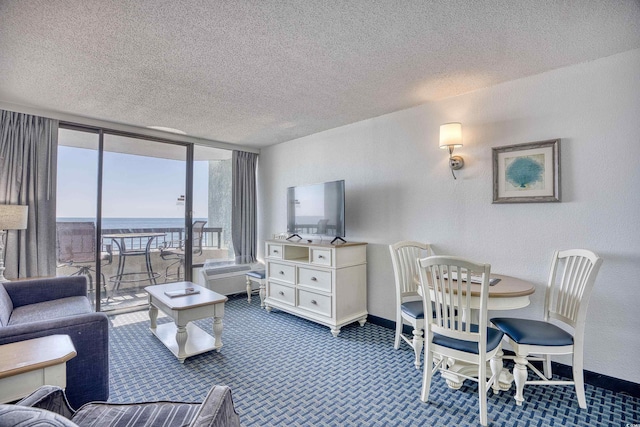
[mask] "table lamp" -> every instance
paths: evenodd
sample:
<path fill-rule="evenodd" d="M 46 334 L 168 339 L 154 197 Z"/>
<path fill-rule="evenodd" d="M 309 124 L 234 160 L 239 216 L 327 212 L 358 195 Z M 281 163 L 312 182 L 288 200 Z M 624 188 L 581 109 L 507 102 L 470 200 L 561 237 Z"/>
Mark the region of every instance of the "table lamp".
<path fill-rule="evenodd" d="M 22 205 L 0 205 L 0 283 L 10 281 L 4 277 L 4 272 L 5 268 L 4 263 L 4 239 L 7 230 L 22 230 L 27 228 L 28 210 L 28 206 Z"/>

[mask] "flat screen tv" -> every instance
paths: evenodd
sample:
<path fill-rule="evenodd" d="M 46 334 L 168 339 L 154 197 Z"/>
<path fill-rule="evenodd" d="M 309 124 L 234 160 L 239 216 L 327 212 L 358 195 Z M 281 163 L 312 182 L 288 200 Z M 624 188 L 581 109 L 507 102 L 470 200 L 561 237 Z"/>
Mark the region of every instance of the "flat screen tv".
<path fill-rule="evenodd" d="M 345 185 L 344 180 L 340 180 L 318 184 L 290 187 L 287 191 L 287 230 L 291 237 L 296 236 L 301 238 L 300 234 L 327 236 L 334 237 L 332 243 L 345 236 Z"/>

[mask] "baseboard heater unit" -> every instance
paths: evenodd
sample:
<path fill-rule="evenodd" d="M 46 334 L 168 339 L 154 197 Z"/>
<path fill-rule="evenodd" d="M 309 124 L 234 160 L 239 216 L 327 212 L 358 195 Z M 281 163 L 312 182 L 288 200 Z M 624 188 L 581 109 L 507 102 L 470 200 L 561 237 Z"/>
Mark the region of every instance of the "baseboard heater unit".
<path fill-rule="evenodd" d="M 219 261 L 211 262 L 207 261 L 204 265 L 200 272 L 200 279 L 199 284 L 215 292 L 225 295 L 231 295 L 239 293 L 246 293 L 246 273 L 251 270 L 261 268 L 256 264 L 238 264 L 228 261 Z"/>

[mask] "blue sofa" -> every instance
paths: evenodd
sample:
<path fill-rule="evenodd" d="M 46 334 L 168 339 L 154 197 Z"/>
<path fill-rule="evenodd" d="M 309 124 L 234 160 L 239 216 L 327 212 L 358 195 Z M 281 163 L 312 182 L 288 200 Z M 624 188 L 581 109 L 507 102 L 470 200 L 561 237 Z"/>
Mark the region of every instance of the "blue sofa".
<path fill-rule="evenodd" d="M 108 318 L 105 314 L 94 312 L 87 296 L 87 279 L 83 276 L 40 279 L 0 283 L 0 345 L 40 337 L 57 334 L 69 335 L 75 347 L 77 355 L 67 363 L 67 382 L 66 395 L 72 407 L 78 408 L 88 401 L 106 401 L 109 396 Z"/>

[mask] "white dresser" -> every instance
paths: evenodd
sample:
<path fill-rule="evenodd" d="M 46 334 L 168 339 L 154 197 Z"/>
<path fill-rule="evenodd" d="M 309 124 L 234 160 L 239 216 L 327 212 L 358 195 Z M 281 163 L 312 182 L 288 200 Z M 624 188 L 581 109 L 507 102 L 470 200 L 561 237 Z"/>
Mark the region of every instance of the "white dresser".
<path fill-rule="evenodd" d="M 275 308 L 329 327 L 334 337 L 338 335 L 342 326 L 357 321 L 362 325 L 367 321 L 366 243 L 352 242 L 336 245 L 325 243 L 290 242 L 285 240 L 271 240 L 266 242 L 266 262 L 267 292 L 265 303 L 267 311 Z"/>

